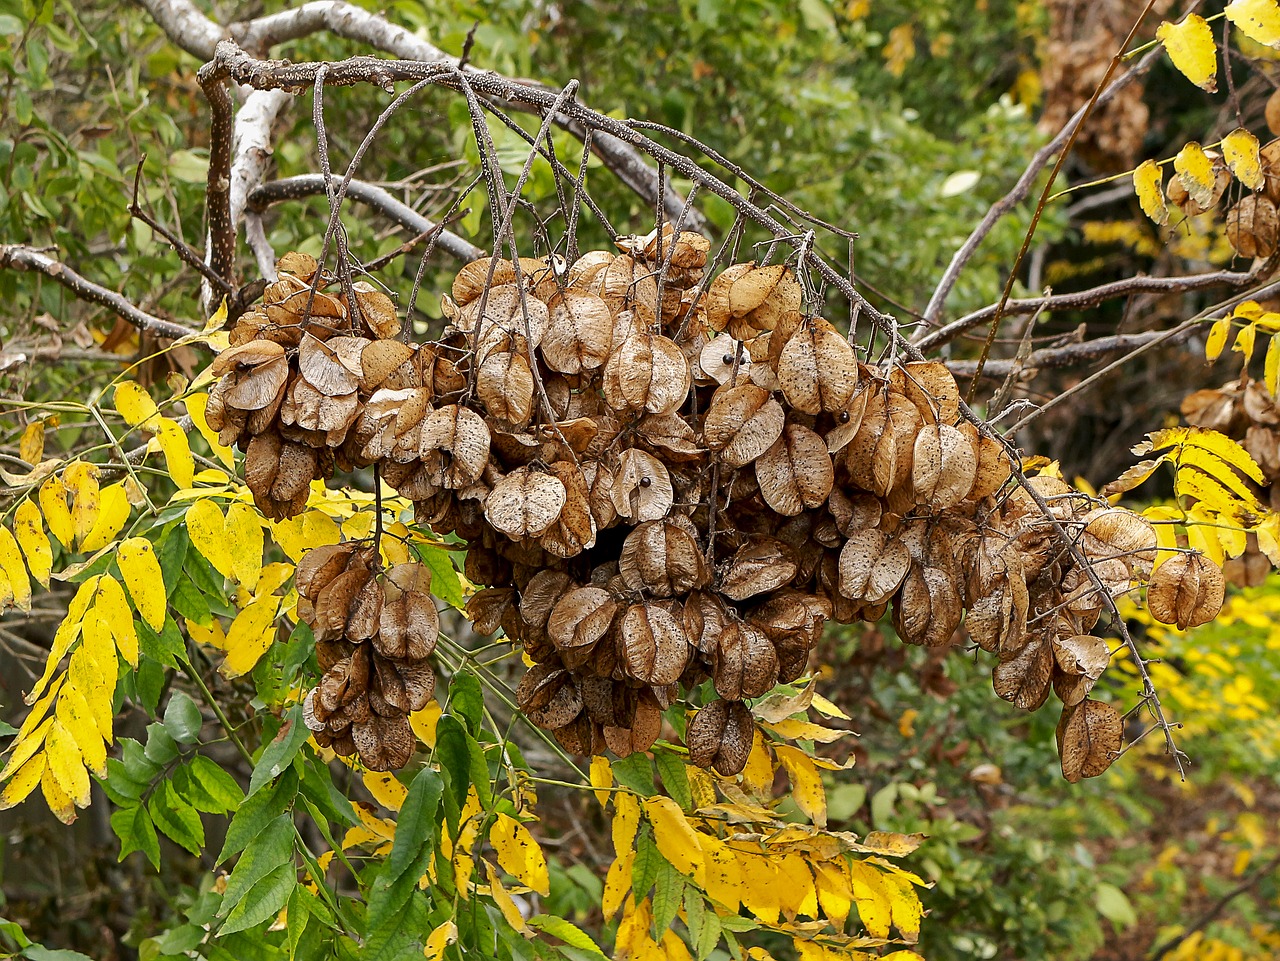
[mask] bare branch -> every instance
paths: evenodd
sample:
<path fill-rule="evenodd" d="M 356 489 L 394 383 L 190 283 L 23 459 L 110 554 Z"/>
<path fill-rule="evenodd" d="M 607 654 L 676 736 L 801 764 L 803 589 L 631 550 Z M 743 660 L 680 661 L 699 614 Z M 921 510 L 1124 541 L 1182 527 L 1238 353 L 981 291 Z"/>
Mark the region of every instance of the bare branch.
<path fill-rule="evenodd" d="M 279 115 L 292 98 L 284 91 L 252 91 L 236 114 L 233 158 L 230 174 L 230 221 L 234 225 L 239 223 L 247 205 L 249 193 L 265 180 L 272 152 L 272 129 Z"/>
<path fill-rule="evenodd" d="M 210 132 L 210 154 L 206 196 L 206 214 L 208 223 L 207 262 L 213 273 L 222 278 L 228 286 L 234 286 L 235 228 L 230 215 L 230 174 L 234 125 L 231 99 L 226 87 L 224 77 L 207 63 L 198 73 L 198 80 L 209 102 L 211 111 Z M 214 303 L 213 290 L 206 285 L 202 298 L 206 312 L 212 311 Z"/>
<path fill-rule="evenodd" d="M 353 179 L 348 185 L 347 196 L 371 207 L 406 229 L 417 234 L 427 233 L 436 229 L 436 224 L 376 185 Z M 269 181 L 255 188 L 247 197 L 247 211 L 251 214 L 260 214 L 273 204 L 300 198 L 325 195 L 326 191 L 323 175 L 309 174 Z M 444 229 L 437 244 L 450 255 L 464 262 L 469 262 L 485 256 L 485 251 L 452 232 Z"/>
<path fill-rule="evenodd" d="M 142 332 L 161 338 L 178 339 L 194 333 L 193 329 L 142 311 L 120 294 L 86 279 L 66 265 L 37 248 L 18 244 L 0 244 L 0 267 L 24 271 L 31 270 L 44 274 L 67 288 L 79 298 L 91 301 L 106 307 Z"/>
<path fill-rule="evenodd" d="M 1180 277 L 1161 277 L 1137 276 L 1076 292 L 1046 297 L 1011 300 L 1005 305 L 1004 315 L 1027 315 L 1042 309 L 1048 312 L 1090 308 L 1109 300 L 1140 293 L 1175 294 L 1219 286 L 1241 287 L 1265 277 L 1262 263 L 1247 272 L 1219 271 Z M 951 341 L 964 332 L 988 322 L 995 316 L 998 306 L 993 304 L 951 322 L 915 342 L 921 352 L 926 352 Z"/>
<path fill-rule="evenodd" d="M 1171 344 L 1187 339 L 1195 327 L 1178 328 L 1177 333 L 1165 330 L 1123 335 L 1113 335 L 1053 348 L 1047 348 L 1033 352 L 1024 361 L 1010 360 L 987 361 L 981 372 L 984 378 L 998 379 L 1007 376 L 1017 368 L 1022 372 L 1022 379 L 1029 379 L 1037 370 L 1070 367 L 1088 363 L 1109 355 L 1133 350 L 1161 340 Z M 977 372 L 978 361 L 948 361 L 947 367 L 955 375 L 971 376 Z"/>
<path fill-rule="evenodd" d="M 1076 128 L 1088 111 L 1106 104 L 1128 85 L 1147 71 L 1160 54 L 1161 47 L 1156 46 L 1128 71 L 1113 81 L 1097 98 L 1079 109 L 1052 140 L 1038 151 L 1009 192 L 992 206 L 954 255 L 924 311 L 924 318 L 931 323 L 936 323 L 942 312 L 946 300 L 962 271 L 996 223 L 1026 198 L 1037 177 L 1073 135 Z"/>

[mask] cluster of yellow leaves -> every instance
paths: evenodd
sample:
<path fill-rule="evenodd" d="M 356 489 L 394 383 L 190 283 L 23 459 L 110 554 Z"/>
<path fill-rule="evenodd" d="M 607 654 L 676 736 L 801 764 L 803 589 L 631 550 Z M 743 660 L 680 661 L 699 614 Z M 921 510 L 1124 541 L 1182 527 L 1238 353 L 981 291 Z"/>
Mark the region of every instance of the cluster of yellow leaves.
<path fill-rule="evenodd" d="M 1280 395 L 1280 340 L 1275 335 L 1280 332 L 1280 313 L 1265 310 L 1258 302 L 1250 300 L 1239 304 L 1229 313 L 1213 322 L 1206 338 L 1206 360 L 1216 361 L 1223 352 L 1232 332 L 1236 331 L 1232 351 L 1242 353 L 1246 368 L 1254 353 L 1257 338 L 1260 333 L 1270 336 L 1264 362 L 1264 384 L 1273 396 Z"/>
<path fill-rule="evenodd" d="M 90 797 L 89 771 L 102 778 L 106 774 L 107 746 L 113 742 L 113 700 L 118 672 L 117 652 L 131 668 L 138 666 L 139 642 L 126 591 L 140 617 L 156 631 L 162 629 L 166 601 L 159 567 L 149 540 L 133 537 L 121 543 L 116 558 L 125 586 L 109 574 L 92 576 L 82 583 L 54 637 L 45 670 L 25 699 L 32 708 L 11 745 L 9 758 L 0 774 L 0 780 L 8 780 L 0 794 L 0 810 L 19 804 L 39 785 L 52 812 L 67 824 L 75 819 L 75 808 L 87 807 Z M 59 671 L 62 660 L 70 654 L 66 667 Z"/>
<path fill-rule="evenodd" d="M 1193 12 L 1177 23 L 1163 21 L 1157 29 L 1157 39 L 1165 48 L 1174 66 L 1192 82 L 1209 92 L 1216 92 L 1217 51 L 1212 29 L 1208 20 Z M 1224 16 L 1250 40 L 1271 47 L 1280 46 L 1280 7 L 1275 0 L 1233 0 L 1225 6 Z"/>
<path fill-rule="evenodd" d="M 1174 170 L 1191 201 L 1201 209 L 1211 208 L 1221 192 L 1218 181 L 1223 169 L 1199 142 L 1193 141 L 1184 145 L 1172 161 Z M 1228 133 L 1218 144 L 1226 170 L 1250 190 L 1261 190 L 1265 184 L 1258 138 L 1243 127 Z M 1164 161 L 1146 160 L 1133 173 L 1134 188 L 1144 213 L 1159 225 L 1168 223 L 1169 211 L 1163 181 Z"/>
<path fill-rule="evenodd" d="M 632 891 L 641 824 L 649 824 L 657 850 L 704 903 L 717 919 L 737 919 L 743 908 L 752 916 L 754 926 L 792 937 L 802 957 L 816 959 L 861 959 L 873 956 L 862 951 L 888 944 L 895 927 L 902 942 L 915 943 L 923 910 L 915 888 L 926 884 L 922 879 L 885 858 L 910 854 L 922 837 L 876 833 L 865 838 L 826 829 L 826 797 L 820 769 L 839 770 L 841 766 L 758 733 L 745 770 L 735 778 L 718 778 L 694 766 L 685 767 L 693 799 L 690 813 L 669 797 L 640 798 L 625 789 L 616 789 L 608 760 L 594 758 L 590 771 L 598 802 L 613 805 L 611 828 L 615 857 L 606 877 L 601 908 L 607 920 L 621 911 L 615 955 L 619 959 L 692 959 L 689 949 L 669 927 L 654 934 L 655 899 L 661 894 Z M 844 716 L 809 687 L 795 695 L 775 694 L 756 706 L 755 714 L 765 729 L 788 738 L 827 742 L 847 734 L 795 716 L 813 704 L 829 716 Z M 784 819 L 772 790 L 776 772 L 784 770 L 791 785 L 790 798 L 810 824 Z M 689 928 L 691 943 L 704 923 L 691 918 L 688 898 L 675 914 Z M 856 906 L 863 933 L 849 933 L 849 918 Z M 767 961 L 768 955 L 754 949 L 750 956 Z M 897 952 L 899 960 L 918 957 L 910 952 Z"/>
<path fill-rule="evenodd" d="M 143 430 L 154 434 L 151 444 L 162 450 L 170 476 L 179 488 L 190 488 L 195 480 L 194 459 L 185 433 L 177 422 L 160 414 L 158 407 L 147 391 L 135 382 L 125 381 L 117 385 L 114 394 L 115 408 L 131 429 Z"/>

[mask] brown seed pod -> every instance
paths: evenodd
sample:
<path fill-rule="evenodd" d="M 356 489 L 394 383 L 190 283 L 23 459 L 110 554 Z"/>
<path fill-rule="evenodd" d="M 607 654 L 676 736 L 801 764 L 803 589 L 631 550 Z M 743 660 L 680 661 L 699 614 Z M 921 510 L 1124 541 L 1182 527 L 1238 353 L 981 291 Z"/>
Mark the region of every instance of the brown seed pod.
<path fill-rule="evenodd" d="M 549 325 L 541 344 L 541 352 L 549 368 L 567 374 L 576 374 L 597 369 L 603 366 L 609 358 L 613 343 L 613 317 L 607 304 L 597 295 L 578 290 L 568 290 L 555 294 L 550 303 Z"/>
<path fill-rule="evenodd" d="M 698 710 L 689 723 L 686 735 L 690 761 L 702 768 L 713 768 L 726 778 L 740 773 L 745 767 L 753 745 L 755 727 L 749 711 L 740 701 L 716 700 Z"/>
<path fill-rule="evenodd" d="M 723 698 L 733 701 L 763 696 L 776 685 L 778 678 L 778 661 L 774 645 L 766 635 L 749 624 L 730 619 L 725 625 L 713 650 L 713 680 L 716 691 Z"/>
<path fill-rule="evenodd" d="M 1242 256 L 1252 258 L 1268 258 L 1275 252 L 1280 241 L 1280 216 L 1274 203 L 1265 197 L 1257 194 L 1248 194 L 1226 215 L 1226 235 L 1231 246 Z"/>
<path fill-rule="evenodd" d="M 978 457 L 970 441 L 960 430 L 947 424 L 926 424 L 915 439 L 912 461 L 912 480 L 916 503 L 927 505 L 938 511 L 946 510 L 965 499 L 973 488 L 977 475 Z"/>
<path fill-rule="evenodd" d="M 755 470 L 762 496 L 770 508 L 783 516 L 797 516 L 807 509 L 817 508 L 825 502 L 834 485 L 834 469 L 824 441 L 818 434 L 798 424 L 788 424 L 775 443 L 755 461 Z"/>
<path fill-rule="evenodd" d="M 630 519 L 634 523 L 661 519 L 669 513 L 674 502 L 674 490 L 670 474 L 661 461 L 635 448 L 623 451 L 610 491 L 610 497 L 614 508 L 619 516 Z"/>
<path fill-rule="evenodd" d="M 691 370 L 679 346 L 669 339 L 660 335 L 638 332 L 629 336 L 612 353 L 605 367 L 602 385 L 604 399 L 614 411 L 643 410 L 660 414 L 674 412 L 685 402 L 691 383 Z"/>
<path fill-rule="evenodd" d="M 881 603 L 894 593 L 905 578 L 910 567 L 910 556 L 906 545 L 897 537 L 888 537 L 879 529 L 866 529 L 852 534 L 841 551 L 839 561 L 839 592 L 852 600 L 873 604 Z"/>
<path fill-rule="evenodd" d="M 1105 772 L 1120 751 L 1123 734 L 1123 725 L 1120 715 L 1111 705 L 1091 699 L 1086 699 L 1075 705 L 1064 707 L 1056 733 L 1063 774 L 1067 781 L 1074 783 L 1085 777 L 1095 777 Z"/>
<path fill-rule="evenodd" d="M 1217 617 L 1224 598 L 1225 582 L 1221 569 L 1208 558 L 1198 553 L 1181 553 L 1159 564 L 1152 575 L 1148 591 L 1148 606 L 1153 617 L 1163 623 L 1176 625 L 1180 631 L 1206 623 Z"/>
<path fill-rule="evenodd" d="M 620 624 L 620 646 L 627 675 L 646 684 L 659 685 L 673 684 L 679 679 L 689 659 L 690 646 L 680 624 L 668 610 L 654 603 L 634 604 L 626 610 Z"/>
<path fill-rule="evenodd" d="M 752 535 L 726 564 L 719 577 L 719 590 L 726 597 L 735 601 L 740 601 L 775 590 L 792 580 L 798 569 L 791 550 L 781 541 L 766 535 Z"/>
<path fill-rule="evenodd" d="M 800 326 L 782 348 L 777 365 L 777 375 L 782 392 L 791 406 L 806 413 L 816 414 L 822 411 L 836 412 L 844 409 L 858 384 L 859 371 L 856 354 L 845 338 L 829 324 L 821 320 L 814 320 Z"/>
<path fill-rule="evenodd" d="M 598 587 L 583 587 L 568 592 L 557 601 L 550 615 L 547 626 L 548 635 L 558 648 L 580 650 L 594 646 L 608 631 L 619 608 L 618 603 L 608 591 Z"/>
<path fill-rule="evenodd" d="M 703 425 L 703 442 L 709 449 L 720 453 L 720 461 L 726 467 L 734 469 L 752 462 L 772 446 L 781 435 L 785 425 L 785 414 L 781 406 L 768 391 L 753 384 L 744 384 L 737 386 L 720 387 L 714 394 Z"/>
<path fill-rule="evenodd" d="M 494 528 L 514 540 L 542 535 L 558 518 L 565 504 L 567 495 L 564 484 L 554 475 L 527 467 L 521 467 L 510 473 L 496 484 L 486 500 L 485 516 Z"/>
<path fill-rule="evenodd" d="M 1053 646 L 1046 637 L 1038 635 L 1028 639 L 1022 648 L 1012 657 L 997 664 L 993 671 L 993 682 L 996 693 L 1022 710 L 1034 711 L 1044 704 L 1050 691 L 1054 659 Z"/>

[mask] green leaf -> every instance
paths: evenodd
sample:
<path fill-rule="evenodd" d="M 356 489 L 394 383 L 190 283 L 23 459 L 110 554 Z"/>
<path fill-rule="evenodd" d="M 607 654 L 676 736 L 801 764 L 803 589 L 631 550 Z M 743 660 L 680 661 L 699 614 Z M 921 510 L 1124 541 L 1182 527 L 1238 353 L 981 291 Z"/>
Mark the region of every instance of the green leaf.
<path fill-rule="evenodd" d="M 399 812 L 394 842 L 379 882 L 386 878 L 388 886 L 419 860 L 428 841 L 438 832 L 437 815 L 444 785 L 438 774 L 429 767 L 424 767 L 414 778 Z"/>
<path fill-rule="evenodd" d="M 661 866 L 666 863 L 659 852 L 649 830 L 645 829 L 638 834 L 636 840 L 636 854 L 632 869 L 632 880 L 633 890 L 638 900 L 643 898 L 654 884 Z"/>
<path fill-rule="evenodd" d="M 197 856 L 201 854 L 205 841 L 204 830 L 198 814 L 193 806 L 178 795 L 170 781 L 164 781 L 160 789 L 153 793 L 148 803 L 147 808 L 156 827 L 177 844 Z"/>
<path fill-rule="evenodd" d="M 0 721 L 0 737 L 11 736 L 18 733 L 18 728 L 17 728 L 6 722 Z"/>
<path fill-rule="evenodd" d="M 445 714 L 440 717 L 437 726 L 436 756 L 455 807 L 459 810 L 465 802 L 468 787 L 470 783 L 470 752 L 467 742 L 468 736 L 461 723 L 454 714 Z"/>
<path fill-rule="evenodd" d="M 681 757 L 673 753 L 655 750 L 654 759 L 664 787 L 669 796 L 677 802 L 683 810 L 690 811 L 693 806 L 693 797 L 684 762 Z"/>
<path fill-rule="evenodd" d="M 131 853 L 138 851 L 144 854 L 158 871 L 160 854 L 157 834 L 151 819 L 144 807 L 141 804 L 122 808 L 111 815 L 110 822 L 113 831 L 121 841 L 121 850 L 117 860 L 121 861 Z"/>
<path fill-rule="evenodd" d="M 208 601 L 194 584 L 189 577 L 181 576 L 175 587 L 169 594 L 169 602 L 175 610 L 185 618 L 203 627 L 209 627 L 212 622 L 212 611 Z"/>
<path fill-rule="evenodd" d="M 417 551 L 422 561 L 432 572 L 432 593 L 453 607 L 460 610 L 464 608 L 465 604 L 460 576 L 452 561 L 453 552 L 429 545 L 417 545 Z"/>
<path fill-rule="evenodd" d="M 199 786 L 209 806 L 203 807 L 196 803 L 197 808 L 215 814 L 223 814 L 237 809 L 243 800 L 243 793 L 238 784 L 230 774 L 209 758 L 197 754 L 189 763 L 190 779 Z"/>
<path fill-rule="evenodd" d="M 301 769 L 301 792 L 315 807 L 321 819 L 326 818 L 330 821 L 349 826 L 356 824 L 359 818 L 351 802 L 334 784 L 328 767 L 309 756 L 302 765 L 295 763 L 295 769 Z"/>
<path fill-rule="evenodd" d="M 1117 928 L 1128 928 L 1136 924 L 1138 920 L 1136 913 L 1130 901 L 1123 891 L 1114 885 L 1100 881 L 1095 892 L 1095 904 L 1098 911 L 1102 916 L 1113 922 Z"/>
<path fill-rule="evenodd" d="M 184 744 L 193 744 L 198 742 L 203 720 L 199 707 L 190 696 L 181 691 L 173 691 L 164 712 L 163 725 L 176 742 Z"/>
<path fill-rule="evenodd" d="M 291 856 L 286 863 L 278 864 L 255 884 L 236 905 L 228 915 L 218 933 L 222 936 L 248 929 L 276 916 L 287 903 L 297 884 L 297 870 Z"/>
<path fill-rule="evenodd" d="M 421 943 L 428 930 L 428 899 L 416 886 L 417 879 L 407 873 L 398 883 L 408 885 L 407 895 L 396 912 L 389 915 L 378 914 L 379 923 L 374 927 L 374 905 L 370 905 L 368 916 L 369 924 L 364 945 L 358 956 L 360 961 L 398 961 L 422 956 Z M 422 864 L 425 871 L 425 858 Z M 459 914 L 472 914 L 468 911 Z"/>
<path fill-rule="evenodd" d="M 655 880 L 655 888 L 652 901 L 654 926 L 659 931 L 664 931 L 671 925 L 680 907 L 684 892 L 684 880 L 676 869 L 665 860 L 661 860 Z"/>
<path fill-rule="evenodd" d="M 606 957 L 599 947 L 588 935 L 575 925 L 562 918 L 544 914 L 529 917 L 528 924 L 558 939 L 568 945 L 600 958 Z"/>
<path fill-rule="evenodd" d="M 316 897 L 303 886 L 296 886 L 291 894 L 288 903 L 286 933 L 290 959 L 296 958 L 298 946 L 311 919 L 311 906 L 317 901 Z"/>
<path fill-rule="evenodd" d="M 705 961 L 720 942 L 721 936 L 721 919 L 715 912 L 705 910 L 705 903 L 697 892 L 689 889 L 691 897 L 686 899 L 686 905 L 691 901 L 695 900 L 704 906 L 702 923 L 697 933 L 694 937 L 694 950 L 696 961 Z"/>
<path fill-rule="evenodd" d="M 245 848 L 228 880 L 218 915 L 225 918 L 237 907 L 255 885 L 284 862 L 292 866 L 294 850 L 294 829 L 291 814 L 281 813 L 264 827 Z"/>
<path fill-rule="evenodd" d="M 418 890 L 419 879 L 425 874 L 432 855 L 431 848 L 423 847 L 417 858 L 406 867 L 397 877 L 389 878 L 385 867 L 370 889 L 368 909 L 366 915 L 366 957 L 392 956 L 388 948 L 404 933 L 405 918 L 411 912 L 406 909 L 416 894 L 421 898 Z"/>
<path fill-rule="evenodd" d="M 146 728 L 148 736 L 144 752 L 148 761 L 157 766 L 157 771 L 178 757 L 179 751 L 176 741 L 162 723 L 152 723 Z"/>
<path fill-rule="evenodd" d="M 289 767 L 310 733 L 302 719 L 302 708 L 300 704 L 295 704 L 284 717 L 282 725 L 271 742 L 264 748 L 253 770 L 247 795 L 250 797 Z"/>
<path fill-rule="evenodd" d="M 185 645 L 180 632 L 172 617 L 167 615 L 161 631 L 158 635 L 141 617 L 136 621 L 142 655 L 167 667 L 177 669 L 186 655 Z"/>
<path fill-rule="evenodd" d="M 23 950 L 22 957 L 35 961 L 92 961 L 94 960 L 79 952 L 68 949 L 49 949 L 37 944 L 32 944 Z"/>
<path fill-rule="evenodd" d="M 167 595 L 172 599 L 178 590 L 179 581 L 186 559 L 190 541 L 184 524 L 176 523 L 170 525 L 156 546 L 156 553 Z"/>
<path fill-rule="evenodd" d="M 292 804 L 298 792 L 298 778 L 293 770 L 289 768 L 273 787 L 246 798 L 240 805 L 229 825 L 223 847 L 215 863 L 221 863 L 231 856 L 241 851 L 269 824 Z"/>
<path fill-rule="evenodd" d="M 612 772 L 618 783 L 629 788 L 644 797 L 650 797 L 657 793 L 655 789 L 653 767 L 648 757 L 642 752 L 636 752 L 626 758 L 612 762 Z"/>
<path fill-rule="evenodd" d="M 475 674 L 464 668 L 454 675 L 449 688 L 448 706 L 450 711 L 462 717 L 468 730 L 473 736 L 478 734 L 481 724 L 484 701 L 483 692 L 479 680 Z"/>

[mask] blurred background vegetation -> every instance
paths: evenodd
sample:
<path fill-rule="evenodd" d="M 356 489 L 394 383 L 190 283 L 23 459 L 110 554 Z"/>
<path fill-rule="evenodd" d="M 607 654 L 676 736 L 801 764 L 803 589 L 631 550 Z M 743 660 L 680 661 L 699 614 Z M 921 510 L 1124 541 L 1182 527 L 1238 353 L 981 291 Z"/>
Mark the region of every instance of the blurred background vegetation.
<path fill-rule="evenodd" d="M 1194 765 L 1181 783 L 1152 736 L 1096 781 L 1067 786 L 1058 772 L 1050 720 L 1022 715 L 992 695 L 985 671 L 963 656 L 903 649 L 887 628 L 833 631 L 820 653 L 821 688 L 853 718 L 858 766 L 828 785 L 833 819 L 855 830 L 922 831 L 931 837 L 907 865 L 934 881 L 921 951 L 927 958 L 1130 959 L 1156 955 L 1241 961 L 1280 957 L 1280 718 L 1280 592 L 1271 580 L 1232 596 L 1224 620 L 1186 635 L 1133 622 L 1162 652 L 1159 681 Z M 472 63 L 557 85 L 578 77 L 583 100 L 604 111 L 665 123 L 700 139 L 802 207 L 859 235 L 853 265 L 871 300 L 902 318 L 921 309 L 955 248 L 1041 145 L 1083 100 L 1143 5 L 1133 0 L 980 0 L 952 5 L 923 0 L 660 0 L 466 3 L 398 1 L 380 7 L 392 19 L 456 55 L 476 23 Z M 198 280 L 161 239 L 127 213 L 136 164 L 145 156 L 143 188 L 156 215 L 201 247 L 208 120 L 192 57 L 176 49 L 138 6 L 0 0 L 0 241 L 49 245 L 74 268 L 158 314 L 196 323 Z M 167 845 L 160 878 L 122 862 L 100 802 L 70 831 L 35 803 L 0 816 L 0 913 L 54 945 L 74 946 L 103 961 L 182 952 L 171 930 L 210 867 Z M 1188 221 L 1163 234 L 1147 223 L 1123 180 L 1050 206 L 1019 290 L 1064 292 L 1140 272 L 1173 273 L 1229 265 L 1230 253 L 1214 224 Z M 0 392 L 33 400 L 86 392 L 149 350 L 130 327 L 37 276 L 0 272 Z M 1185 393 L 1216 380 L 1185 345 L 1149 357 L 1038 424 L 1023 445 L 1061 460 L 1065 473 L 1098 484 L 1129 464 L 1128 446 L 1173 418 Z M 1091 182 L 1235 125 L 1222 98 L 1206 98 L 1161 65 L 1095 119 L 1066 170 L 1071 183 Z M 431 217 L 445 211 L 477 171 L 462 103 L 428 91 L 388 127 L 361 172 Z M 599 861 L 569 826 L 596 814 L 564 803 L 556 860 L 549 912 L 586 921 L 599 903 Z M 952 316 L 996 300 L 1031 213 L 1024 208 L 994 231 L 947 303 Z M 1148 329 L 1195 313 L 1209 294 L 1158 298 L 1055 318 L 1042 333 Z M 57 618 L 3 622 L 0 700 L 11 722 Z M 272 207 L 266 222 L 274 249 L 319 252 L 325 202 L 315 199 Z M 355 88 L 330 99 L 332 153 L 348 158 L 386 101 L 379 93 Z M 278 177 L 316 171 L 309 94 L 286 112 L 274 159 Z M 647 231 L 653 214 L 601 170 L 591 187 L 618 231 Z M 372 215 L 347 218 L 352 254 L 367 260 L 404 242 L 403 232 Z M 1257 131 L 1273 73 L 1268 64 L 1238 76 L 1244 124 Z M 365 50 L 321 34 L 290 46 L 292 59 L 338 59 Z M 218 22 L 257 17 L 279 2 L 207 5 Z M 554 196 L 549 169 L 536 167 L 528 195 L 537 204 Z M 0 420 L 0 460 L 10 458 L 24 424 Z M 514 134 L 497 142 L 505 165 L 520 169 L 525 148 Z M 727 230 L 732 211 L 713 197 L 702 204 L 712 226 Z M 602 226 L 585 220 L 582 248 L 608 244 Z M 479 209 L 456 228 L 483 246 Z M 74 448 L 80 424 L 66 422 L 50 441 Z M 198 360 L 175 351 L 165 363 L 190 376 Z M 437 290 L 456 266 L 442 261 L 423 289 Z M 408 294 L 415 260 L 388 281 Z M 1054 394 L 1075 374 L 1035 384 Z M 144 374 L 160 381 L 170 370 L 152 364 Z M 422 326 L 439 309 L 429 294 Z"/>

